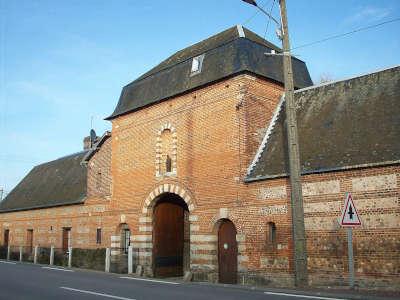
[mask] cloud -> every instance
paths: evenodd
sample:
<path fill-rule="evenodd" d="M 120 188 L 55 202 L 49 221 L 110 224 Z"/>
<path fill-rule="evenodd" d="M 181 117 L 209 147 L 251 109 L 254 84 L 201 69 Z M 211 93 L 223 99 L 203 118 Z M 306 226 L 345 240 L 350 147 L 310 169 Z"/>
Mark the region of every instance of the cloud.
<path fill-rule="evenodd" d="M 366 6 L 361 8 L 350 16 L 345 19 L 345 23 L 350 24 L 359 23 L 363 21 L 371 22 L 375 22 L 381 20 L 386 17 L 391 13 L 390 9 L 381 7 Z"/>

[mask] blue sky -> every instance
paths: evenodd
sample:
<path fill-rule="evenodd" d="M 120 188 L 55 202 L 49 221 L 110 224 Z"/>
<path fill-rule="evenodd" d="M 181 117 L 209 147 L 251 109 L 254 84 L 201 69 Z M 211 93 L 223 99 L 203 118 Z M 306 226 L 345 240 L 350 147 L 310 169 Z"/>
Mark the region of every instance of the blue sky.
<path fill-rule="evenodd" d="M 237 24 L 241 24 L 279 45 L 274 33 L 274 24 L 270 23 L 266 31 L 268 20 L 253 7 L 238 0 L 170 1 L 126 1 L 120 0 L 110 1 L 94 0 L 42 1 L 0 0 L 0 188 L 10 191 L 34 165 L 82 150 L 82 138 L 89 133 L 92 115 L 94 127 L 99 134 L 111 127 L 109 122 L 102 120 L 114 110 L 122 87 L 178 50 Z M 394 23 L 308 47 L 296 49 L 293 53 L 306 62 L 313 79 L 316 83 L 323 74 L 335 80 L 400 64 L 400 21 Z M 365 26 L 400 17 L 400 0 L 339 0 L 331 1 L 309 0 L 287 0 L 291 43 L 293 47 Z M 270 11 L 273 0 L 258 0 L 259 5 Z M 275 17 L 280 18 L 276 2 L 271 12 Z"/>

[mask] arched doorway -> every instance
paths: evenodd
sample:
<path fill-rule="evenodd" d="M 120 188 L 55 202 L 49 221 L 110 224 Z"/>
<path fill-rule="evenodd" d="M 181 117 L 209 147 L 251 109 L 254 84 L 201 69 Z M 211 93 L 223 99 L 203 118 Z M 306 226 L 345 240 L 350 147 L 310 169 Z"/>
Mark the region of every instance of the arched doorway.
<path fill-rule="evenodd" d="M 153 268 L 155 277 L 167 277 L 182 276 L 184 271 L 189 268 L 190 237 L 189 236 L 189 214 L 188 207 L 184 200 L 176 194 L 168 193 L 163 193 L 157 200 L 153 212 Z"/>
<path fill-rule="evenodd" d="M 218 231 L 218 255 L 219 277 L 219 282 L 233 284 L 237 283 L 237 266 L 238 262 L 237 260 L 238 250 L 236 238 L 236 234 L 237 232 L 235 226 L 231 221 L 227 219 L 223 219 L 220 224 Z"/>

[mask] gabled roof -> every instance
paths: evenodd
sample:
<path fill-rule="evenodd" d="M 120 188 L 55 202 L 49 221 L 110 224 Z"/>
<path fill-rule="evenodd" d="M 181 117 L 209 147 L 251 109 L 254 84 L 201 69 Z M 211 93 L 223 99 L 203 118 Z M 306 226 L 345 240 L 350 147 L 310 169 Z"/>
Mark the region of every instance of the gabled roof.
<path fill-rule="evenodd" d="M 249 30 L 238 25 L 182 50 L 177 52 L 154 68 L 123 88 L 118 104 L 113 113 L 106 119 L 110 120 L 119 116 L 192 90 L 237 74 L 248 72 L 277 82 L 283 83 L 282 64 L 282 56 L 265 56 L 264 53 L 274 51 L 281 52 L 279 48 Z M 304 61 L 293 58 L 293 64 L 295 87 L 301 88 L 313 85 Z M 205 54 L 201 73 L 190 77 L 192 58 L 201 55 Z"/>
<path fill-rule="evenodd" d="M 81 165 L 81 161 L 88 151 L 84 151 L 78 153 L 63 157 L 56 160 L 39 165 L 33 168 L 28 174 L 7 196 L 0 204 L 0 212 L 6 212 L 67 205 L 83 203 L 86 197 L 87 183 L 87 171 L 86 167 Z"/>
<path fill-rule="evenodd" d="M 380 165 L 395 164 L 400 162 L 400 66 L 346 80 L 326 84 L 319 86 L 302 89 L 295 92 L 295 99 L 297 107 L 297 116 L 300 151 L 301 171 L 305 174 Z M 258 153 L 249 169 L 246 181 L 258 180 L 286 176 L 289 170 L 285 124 L 285 111 L 284 106 L 278 116 L 270 134 L 263 142 Z"/>

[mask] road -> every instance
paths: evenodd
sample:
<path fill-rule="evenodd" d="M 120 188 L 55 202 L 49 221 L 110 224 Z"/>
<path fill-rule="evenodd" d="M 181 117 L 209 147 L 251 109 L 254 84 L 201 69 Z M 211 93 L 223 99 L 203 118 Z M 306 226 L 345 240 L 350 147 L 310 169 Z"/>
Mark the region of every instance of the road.
<path fill-rule="evenodd" d="M 241 299 L 264 300 L 305 300 L 309 299 L 318 300 L 332 300 L 351 299 L 335 296 L 323 297 L 318 295 L 308 296 L 279 291 L 254 290 L 245 288 L 240 288 L 236 286 L 192 283 L 186 283 L 164 280 L 137 278 L 116 274 L 111 274 L 71 269 L 65 269 L 40 265 L 23 264 L 0 261 L 0 299 L 12 300 L 17 299 L 41 300 L 46 299 L 80 299 L 84 300 L 97 299 L 144 300 L 166 299 L 177 300 L 181 299 L 190 300 L 237 300 Z"/>

